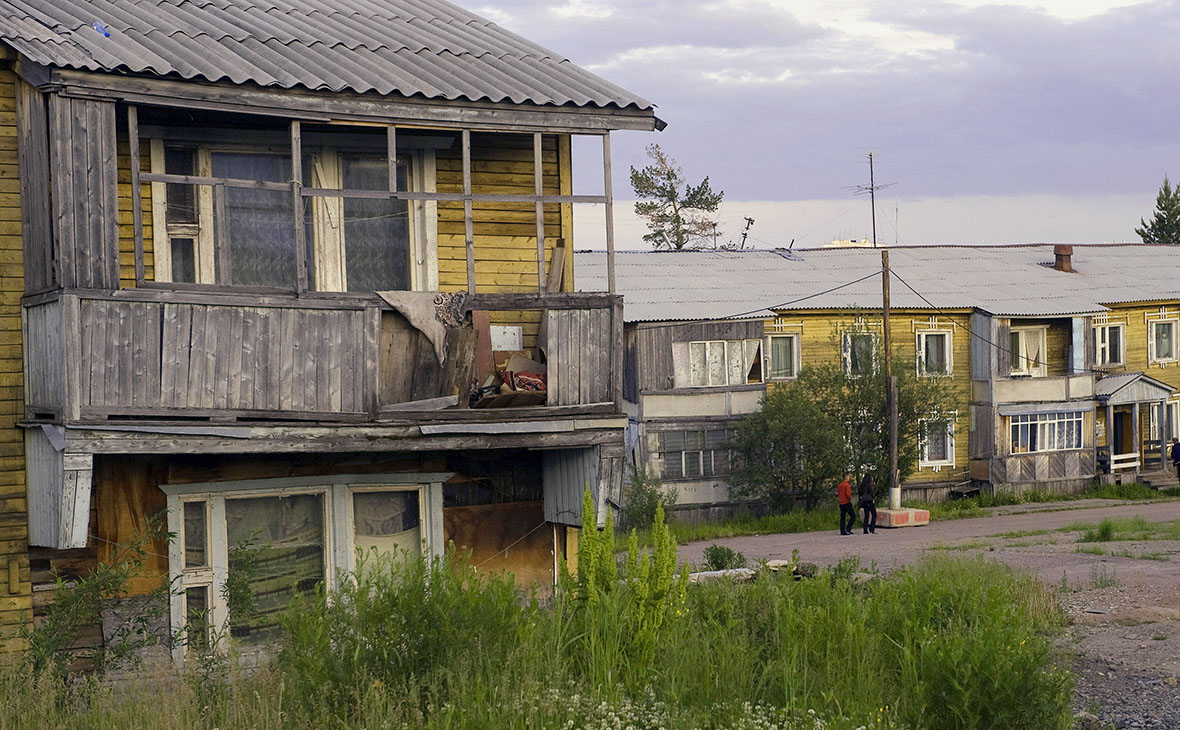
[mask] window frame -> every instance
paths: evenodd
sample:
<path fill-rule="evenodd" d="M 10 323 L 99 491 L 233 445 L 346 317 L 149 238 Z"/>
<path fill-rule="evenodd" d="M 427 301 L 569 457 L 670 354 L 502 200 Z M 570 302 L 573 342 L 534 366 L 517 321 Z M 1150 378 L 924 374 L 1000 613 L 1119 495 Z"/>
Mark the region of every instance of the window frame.
<path fill-rule="evenodd" d="M 879 368 L 878 355 L 880 337 L 877 333 L 860 329 L 846 329 L 841 332 L 841 350 L 843 370 L 846 375 L 851 378 L 870 377 L 877 374 Z M 869 372 L 852 372 L 852 354 L 856 337 L 869 337 L 871 344 L 871 363 Z"/>
<path fill-rule="evenodd" d="M 949 377 L 953 375 L 953 330 L 941 328 L 928 328 L 916 331 L 916 353 L 917 361 L 916 372 L 919 377 Z M 945 372 L 927 372 L 925 366 L 926 360 L 925 353 L 926 343 L 930 337 L 945 337 L 946 343 L 944 351 L 946 367 Z"/>
<path fill-rule="evenodd" d="M 1166 364 L 1180 362 L 1180 319 L 1172 317 L 1166 317 L 1148 321 L 1148 346 L 1149 364 Z M 1162 358 L 1157 357 L 1158 343 L 1156 328 L 1161 325 L 1169 325 L 1172 330 L 1172 351 L 1170 356 Z"/>
<path fill-rule="evenodd" d="M 225 650 L 227 631 L 215 631 L 215 627 L 228 627 L 229 615 L 222 592 L 228 578 L 228 534 L 226 518 L 226 500 L 242 498 L 285 497 L 308 494 L 323 495 L 324 585 L 330 590 L 338 586 L 340 579 L 356 569 L 353 494 L 368 492 L 415 491 L 419 496 L 419 522 L 422 532 L 422 555 L 432 558 L 443 555 L 442 486 L 454 473 L 392 473 L 388 474 L 355 474 L 160 485 L 166 495 L 168 530 L 176 537 L 170 542 L 169 571 L 171 584 L 170 617 L 174 632 L 188 624 L 188 588 L 206 588 L 208 619 L 205 627 L 206 639 L 219 638 L 218 650 Z M 184 505 L 193 502 L 205 502 L 206 565 L 189 569 L 185 562 Z M 188 649 L 182 641 L 171 650 L 174 660 L 182 665 Z"/>
<path fill-rule="evenodd" d="M 764 365 L 763 382 L 786 382 L 796 380 L 801 369 L 801 357 L 800 344 L 801 338 L 798 333 L 772 333 L 765 336 L 763 345 L 762 358 Z M 792 341 L 792 353 L 791 374 L 787 376 L 776 376 L 772 374 L 774 369 L 772 340 L 776 338 L 785 338 Z"/>
<path fill-rule="evenodd" d="M 1009 455 L 1021 455 L 1079 450 L 1085 448 L 1085 411 L 1048 411 L 1042 412 L 1008 415 L 1007 422 L 1009 437 Z M 1076 422 L 1077 426 L 1073 433 L 1077 434 L 1077 445 L 1068 445 L 1062 448 L 1055 447 L 1043 448 L 1041 432 L 1064 428 L 1069 435 L 1068 424 Z M 1036 449 L 1029 447 L 1033 440 L 1035 430 Z"/>
<path fill-rule="evenodd" d="M 1165 403 L 1170 424 L 1169 437 L 1180 437 L 1180 399 L 1168 399 Z M 1149 418 L 1148 439 L 1158 441 L 1161 437 L 1159 430 L 1159 402 L 1152 402 L 1149 408 Z"/>
<path fill-rule="evenodd" d="M 175 238 L 192 238 L 194 249 L 194 284 L 234 288 L 234 284 L 225 284 L 218 280 L 213 187 L 208 185 L 193 185 L 197 212 L 195 223 L 169 223 L 167 217 L 167 183 L 151 182 L 151 206 L 148 214 L 152 230 L 153 281 L 173 282 L 171 241 Z M 310 204 L 311 223 L 306 228 L 303 241 L 295 241 L 296 247 L 303 246 L 308 250 L 309 283 L 316 285 L 309 291 L 327 293 L 367 293 L 347 291 L 345 249 L 342 224 L 336 226 L 337 234 L 321 245 L 316 231 L 322 232 L 335 211 L 343 218 L 343 197 L 314 195 L 303 199 Z M 407 200 L 410 218 L 408 229 L 410 291 L 435 291 L 438 287 L 437 226 L 437 201 Z M 166 147 L 192 149 L 195 156 L 195 175 L 211 178 L 213 153 L 256 154 L 290 153 L 288 149 L 222 141 L 194 142 L 151 137 L 149 141 L 149 168 L 152 173 L 165 173 Z M 408 192 L 437 193 L 437 173 L 436 150 L 429 148 L 412 148 L 398 154 L 399 161 L 404 159 L 407 165 Z M 380 151 L 348 145 L 315 144 L 303 147 L 303 155 L 314 158 L 328 151 L 335 160 L 328 168 L 335 171 L 334 185 L 323 186 L 338 189 L 342 187 L 342 155 L 360 152 L 381 155 Z M 315 255 L 322 245 L 332 248 L 324 257 Z"/>
<path fill-rule="evenodd" d="M 1109 322 L 1093 325 L 1093 332 L 1095 359 L 1095 365 L 1099 367 L 1109 367 L 1113 368 L 1124 366 L 1126 362 L 1126 324 L 1121 322 Z M 1111 359 L 1109 333 L 1112 328 L 1120 330 L 1117 359 Z M 1102 357 L 1105 351 L 1106 358 Z"/>
<path fill-rule="evenodd" d="M 729 473 L 733 459 L 732 449 L 708 445 L 710 432 L 723 432 L 726 444 L 736 436 L 736 429 L 731 427 L 713 428 L 703 427 L 672 429 L 654 432 L 656 439 L 656 447 L 654 452 L 658 460 L 658 471 L 661 479 L 671 481 L 690 481 L 724 479 Z M 668 450 L 664 448 L 665 435 L 670 433 L 691 434 L 700 434 L 700 449 Z M 700 473 L 695 475 L 686 475 L 686 454 L 698 453 Z M 667 467 L 669 454 L 679 454 L 680 465 L 679 476 L 670 476 Z M 718 469 L 717 451 L 727 453 L 725 468 Z M 705 468 L 707 456 L 709 468 Z"/>
<path fill-rule="evenodd" d="M 695 340 L 687 342 L 688 360 L 688 388 L 720 388 L 762 384 L 766 382 L 764 343 L 762 339 L 749 338 L 737 340 Z M 722 354 L 724 382 L 712 382 L 709 370 L 709 355 L 711 346 L 722 345 Z M 740 353 L 742 360 L 743 381 L 736 383 L 730 382 L 730 350 L 736 346 L 740 347 Z M 693 350 L 698 346 L 702 346 L 704 354 L 704 360 L 700 371 L 705 375 L 705 383 L 694 382 L 693 363 Z M 749 375 L 754 369 L 756 359 L 760 361 L 758 369 L 759 380 L 753 383 L 749 382 Z M 756 348 L 748 360 L 745 352 L 747 343 L 756 343 Z"/>
<path fill-rule="evenodd" d="M 1038 326 L 1010 327 L 1010 335 L 1020 337 L 1019 352 L 1010 351 L 1010 369 L 1009 376 L 1047 377 L 1047 361 L 1046 356 L 1048 327 L 1043 325 Z M 1040 348 L 1040 355 L 1037 366 L 1029 367 L 1028 348 L 1028 337 L 1030 333 L 1035 334 L 1039 340 Z M 1023 367 L 1017 367 L 1017 361 L 1021 362 Z"/>
<path fill-rule="evenodd" d="M 954 412 L 943 418 L 928 417 L 919 419 L 919 469 L 928 468 L 938 471 L 944 468 L 952 468 L 956 465 L 955 452 L 955 428 L 958 412 Z M 946 449 L 947 459 L 930 459 L 927 448 L 929 444 L 927 424 L 943 422 L 947 426 L 942 438 Z"/>

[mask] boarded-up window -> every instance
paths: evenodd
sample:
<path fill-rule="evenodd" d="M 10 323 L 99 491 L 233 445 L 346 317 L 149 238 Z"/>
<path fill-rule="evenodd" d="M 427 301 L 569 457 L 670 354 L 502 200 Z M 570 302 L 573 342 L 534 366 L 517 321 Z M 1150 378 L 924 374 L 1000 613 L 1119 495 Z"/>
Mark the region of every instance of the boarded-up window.
<path fill-rule="evenodd" d="M 728 472 L 730 464 L 730 451 L 728 445 L 735 433 L 732 429 L 709 429 L 705 430 L 671 431 L 660 432 L 657 438 L 659 462 L 661 466 L 660 477 L 666 479 L 721 477 Z"/>

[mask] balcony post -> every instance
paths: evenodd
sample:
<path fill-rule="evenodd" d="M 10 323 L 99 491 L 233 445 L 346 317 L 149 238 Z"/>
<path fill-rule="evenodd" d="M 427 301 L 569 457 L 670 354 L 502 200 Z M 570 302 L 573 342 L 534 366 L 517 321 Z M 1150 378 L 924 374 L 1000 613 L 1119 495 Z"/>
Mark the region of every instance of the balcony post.
<path fill-rule="evenodd" d="M 471 154 L 470 130 L 464 129 L 461 134 L 462 146 L 462 165 L 463 185 L 466 263 L 467 289 L 469 294 L 474 294 L 476 290 L 474 240 L 473 227 L 473 206 L 471 196 L 472 190 Z"/>
<path fill-rule="evenodd" d="M 140 144 L 138 128 L 137 107 L 131 104 L 127 109 L 131 184 L 133 233 L 134 239 L 134 262 L 136 286 L 141 287 L 145 282 L 145 271 L 142 208 L 142 193 L 140 179 Z"/>
<path fill-rule="evenodd" d="M 307 291 L 309 279 L 302 189 L 303 185 L 302 172 L 301 127 L 299 120 L 292 120 L 290 124 L 290 137 L 292 176 L 292 198 L 296 251 L 295 251 L 297 279 L 296 290 L 300 293 Z M 223 247 L 226 243 L 220 242 Z"/>
<path fill-rule="evenodd" d="M 537 197 L 535 207 L 537 250 L 537 264 L 538 292 L 542 294 L 546 293 L 546 278 L 544 254 L 545 248 L 545 234 L 544 205 L 540 198 L 543 194 L 542 137 L 541 132 L 534 132 L 533 137 L 534 161 L 534 179 L 535 193 Z"/>
<path fill-rule="evenodd" d="M 604 189 L 605 205 L 605 236 L 607 252 L 607 266 L 608 292 L 612 294 L 616 292 L 614 248 L 614 237 L 613 192 L 611 162 L 611 149 L 610 134 L 608 130 L 603 136 Z"/>

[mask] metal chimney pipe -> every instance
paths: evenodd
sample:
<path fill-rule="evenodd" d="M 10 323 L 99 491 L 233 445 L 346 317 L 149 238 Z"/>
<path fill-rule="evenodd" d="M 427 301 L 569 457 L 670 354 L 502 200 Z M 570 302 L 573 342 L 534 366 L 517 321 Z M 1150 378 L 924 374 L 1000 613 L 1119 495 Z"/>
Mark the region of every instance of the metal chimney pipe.
<path fill-rule="evenodd" d="M 1068 245 L 1059 244 L 1054 246 L 1054 253 L 1055 259 L 1053 268 L 1059 271 L 1069 273 L 1073 271 L 1072 266 L 1071 259 L 1073 251 L 1073 245 Z"/>

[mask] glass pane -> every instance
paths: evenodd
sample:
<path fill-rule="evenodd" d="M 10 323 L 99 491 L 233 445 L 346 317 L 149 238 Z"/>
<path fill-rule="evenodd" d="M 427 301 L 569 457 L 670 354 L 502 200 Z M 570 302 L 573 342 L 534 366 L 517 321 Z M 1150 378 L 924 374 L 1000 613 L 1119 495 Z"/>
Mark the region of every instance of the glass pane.
<path fill-rule="evenodd" d="M 344 199 L 344 237 L 347 284 L 348 291 L 405 290 L 411 289 L 410 272 L 409 201 L 389 200 Z M 344 189 L 388 190 L 388 166 L 386 157 L 342 156 Z M 406 165 L 398 164 L 399 190 L 406 190 Z"/>
<path fill-rule="evenodd" d="M 198 219 L 196 186 L 180 184 L 166 184 L 166 223 L 196 223 Z M 182 148 L 165 147 L 164 169 L 166 174 L 190 176 L 196 174 L 195 150 Z"/>
<path fill-rule="evenodd" d="M 929 334 L 924 337 L 924 369 L 927 374 L 943 374 L 947 373 L 946 345 L 947 335 L 937 334 Z"/>
<path fill-rule="evenodd" d="M 324 578 L 325 568 L 323 494 L 228 499 L 225 503 L 229 558 L 226 601 L 229 609 L 231 635 L 246 644 L 258 644 L 272 639 L 278 634 L 278 617 L 295 595 L 313 590 Z"/>
<path fill-rule="evenodd" d="M 706 364 L 706 343 L 702 342 L 690 343 L 690 361 L 691 385 L 696 386 L 703 386 L 708 384 Z"/>
<path fill-rule="evenodd" d="M 770 338 L 771 350 L 771 378 L 787 378 L 794 377 L 794 342 L 792 337 L 780 336 Z"/>
<path fill-rule="evenodd" d="M 704 432 L 700 431 L 686 431 L 684 434 L 685 449 L 690 450 L 696 449 L 698 450 L 704 447 Z"/>
<path fill-rule="evenodd" d="M 207 549 L 207 539 L 206 506 L 204 502 L 184 502 L 183 507 L 185 568 L 192 568 L 208 566 Z"/>
<path fill-rule="evenodd" d="M 1021 332 L 1014 331 L 1010 333 L 1010 359 L 1012 372 L 1025 370 L 1024 355 L 1021 345 L 1022 341 Z"/>
<path fill-rule="evenodd" d="M 662 478 L 678 478 L 683 477 L 682 452 L 678 451 L 670 451 L 663 455 L 664 462 Z"/>
<path fill-rule="evenodd" d="M 420 524 L 419 491 L 389 491 L 385 492 L 358 492 L 353 495 L 354 529 L 356 549 L 367 552 L 371 550 L 383 554 L 396 555 L 406 552 L 417 555 L 422 553 L 422 533 Z"/>
<path fill-rule="evenodd" d="M 684 449 L 685 435 L 682 431 L 661 432 L 662 450 L 669 451 L 681 451 Z"/>
<path fill-rule="evenodd" d="M 1156 360 L 1169 359 L 1174 358 L 1174 329 L 1171 323 L 1155 323 L 1156 355 Z"/>
<path fill-rule="evenodd" d="M 1106 361 L 1112 363 L 1121 361 L 1121 355 L 1122 347 L 1121 343 L 1122 331 L 1121 327 L 1111 327 L 1107 329 L 1108 338 L 1108 357 Z"/>
<path fill-rule="evenodd" d="M 860 334 L 852 336 L 851 359 L 851 374 L 866 375 L 871 373 L 872 363 L 872 335 Z"/>
<path fill-rule="evenodd" d="M 195 283 L 195 247 L 193 238 L 172 238 L 170 242 L 171 260 L 171 282 Z"/>
<path fill-rule="evenodd" d="M 716 341 L 707 343 L 708 351 L 707 359 L 708 381 L 708 385 L 722 385 L 726 384 L 725 342 Z"/>
<path fill-rule="evenodd" d="M 942 423 L 927 423 L 926 431 L 927 461 L 944 461 L 948 460 L 946 433 L 946 425 Z"/>
<path fill-rule="evenodd" d="M 697 477 L 701 475 L 701 452 L 697 451 L 684 452 L 684 477 Z"/>
<path fill-rule="evenodd" d="M 705 442 L 704 447 L 711 449 L 720 448 L 726 445 L 728 441 L 728 433 L 724 430 L 711 430 L 706 432 L 705 437 Z"/>
<path fill-rule="evenodd" d="M 218 246 L 228 246 L 229 270 L 228 283 L 239 286 L 261 286 L 294 287 L 296 277 L 294 228 L 292 195 L 288 192 L 225 187 L 225 241 L 218 241 Z M 212 154 L 213 175 L 219 177 L 284 182 L 290 181 L 290 158 L 282 155 L 229 153 L 221 152 Z M 219 272 L 219 281 L 226 282 L 226 272 Z"/>
<path fill-rule="evenodd" d="M 209 636 L 209 615 L 208 586 L 198 586 L 185 589 L 185 611 L 186 619 L 185 634 L 188 648 L 202 648 L 207 644 Z"/>
<path fill-rule="evenodd" d="M 732 385 L 746 384 L 746 369 L 744 364 L 743 349 L 743 343 L 739 341 L 731 341 L 726 348 L 727 354 L 727 380 L 722 382 Z"/>

